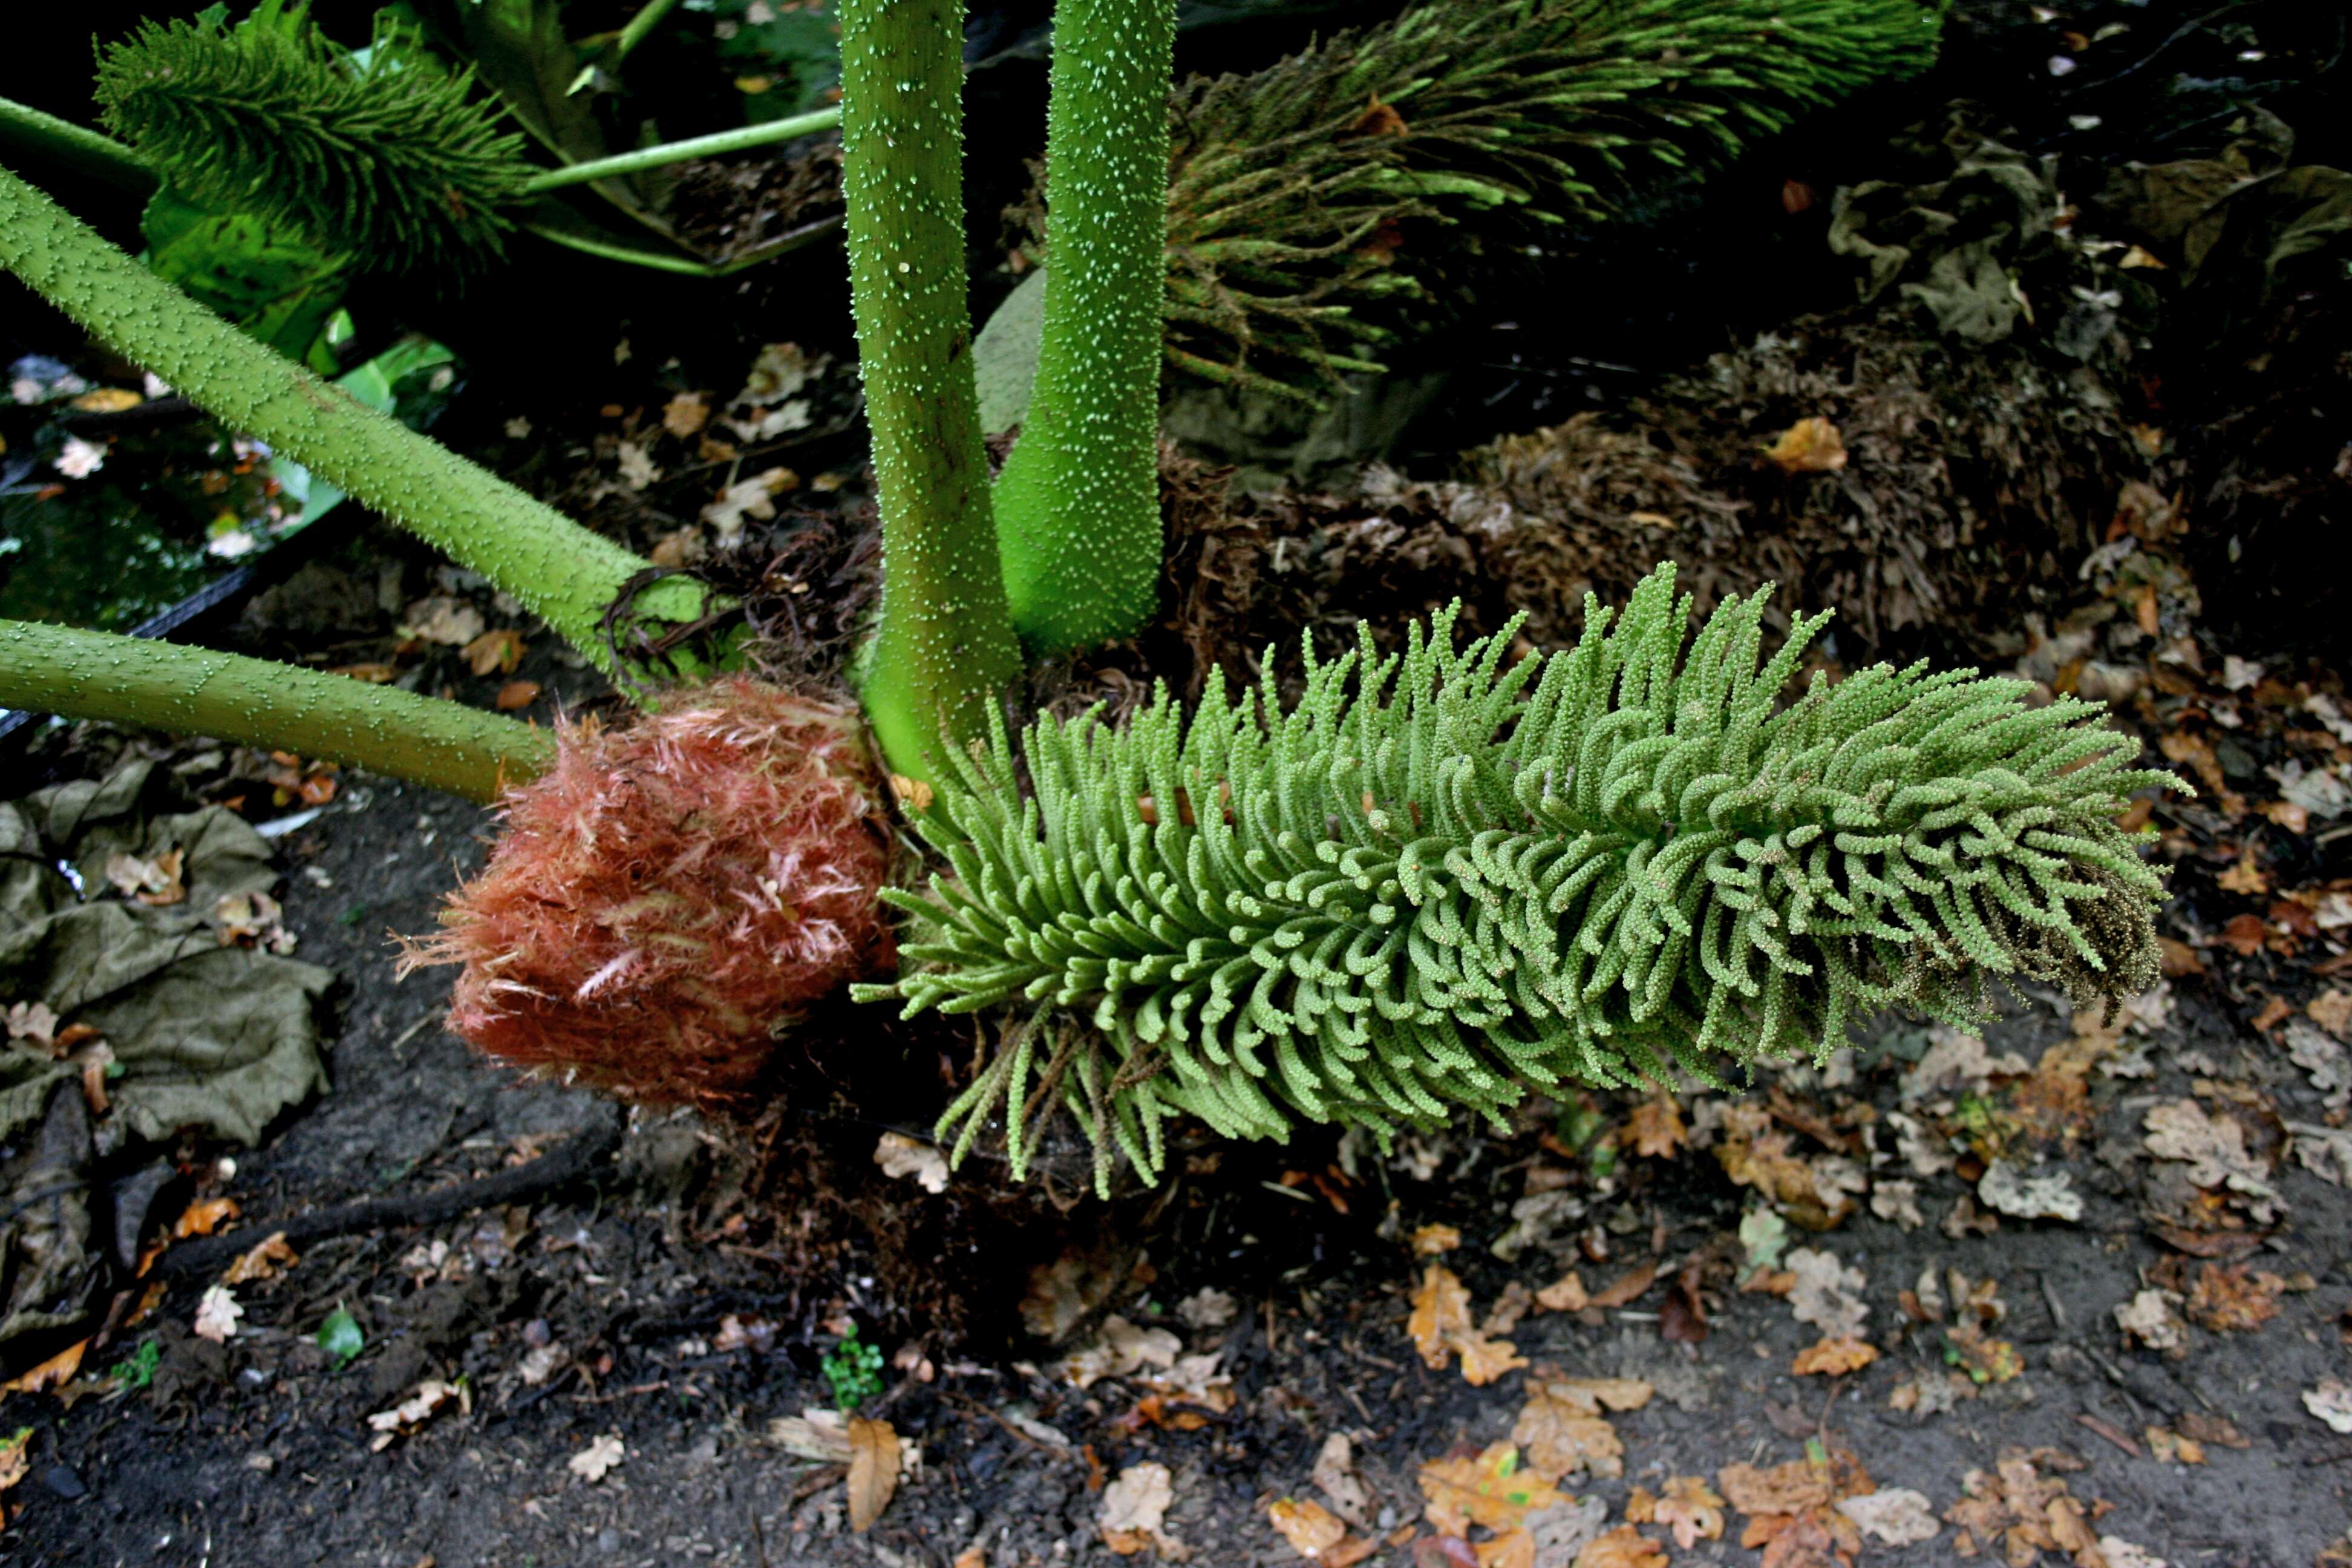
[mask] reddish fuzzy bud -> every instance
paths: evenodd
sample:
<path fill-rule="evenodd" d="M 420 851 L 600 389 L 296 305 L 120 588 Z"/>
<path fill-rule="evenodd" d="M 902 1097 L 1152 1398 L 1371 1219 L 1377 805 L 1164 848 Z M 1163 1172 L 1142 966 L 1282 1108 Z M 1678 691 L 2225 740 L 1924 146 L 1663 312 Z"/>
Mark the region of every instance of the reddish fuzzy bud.
<path fill-rule="evenodd" d="M 591 722 L 561 725 L 555 766 L 505 799 L 505 828 L 483 873 L 452 895 L 439 935 L 408 945 L 401 967 L 461 963 L 448 1026 L 488 1054 L 522 1067 L 562 1068 L 622 1097 L 653 1102 L 710 1101 L 743 1089 L 771 1056 L 775 1028 L 800 1008 L 894 962 L 892 939 L 877 896 L 889 868 L 890 834 L 860 727 L 849 712 L 739 678 L 666 694 L 664 709 L 612 731 Z"/>

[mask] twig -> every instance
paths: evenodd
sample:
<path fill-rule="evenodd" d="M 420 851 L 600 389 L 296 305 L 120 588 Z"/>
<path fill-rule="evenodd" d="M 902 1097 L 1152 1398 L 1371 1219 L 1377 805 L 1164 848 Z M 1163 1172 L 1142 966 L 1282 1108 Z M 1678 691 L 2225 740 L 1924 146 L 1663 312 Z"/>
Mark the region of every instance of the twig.
<path fill-rule="evenodd" d="M 208 1274 L 243 1255 L 265 1237 L 281 1233 L 289 1245 L 299 1246 L 354 1231 L 436 1224 L 480 1209 L 541 1196 L 579 1182 L 620 1143 L 623 1124 L 618 1115 L 606 1115 L 550 1152 L 528 1163 L 474 1180 L 413 1194 L 364 1200 L 295 1215 L 279 1223 L 264 1222 L 175 1247 L 165 1254 L 157 1269 L 166 1279 Z"/>
<path fill-rule="evenodd" d="M 2127 1433 L 2099 1417 L 2084 1413 L 2078 1412 L 2073 1416 L 2075 1422 L 2110 1442 L 2136 1459 L 2144 1457 L 2140 1446 Z"/>

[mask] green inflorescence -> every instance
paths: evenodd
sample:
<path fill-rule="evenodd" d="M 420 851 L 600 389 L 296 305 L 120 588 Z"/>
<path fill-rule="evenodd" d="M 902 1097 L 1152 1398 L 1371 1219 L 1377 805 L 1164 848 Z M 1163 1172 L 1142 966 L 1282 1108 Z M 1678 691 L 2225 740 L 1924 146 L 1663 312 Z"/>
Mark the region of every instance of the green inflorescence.
<path fill-rule="evenodd" d="M 383 270 L 468 270 L 499 253 L 506 216 L 533 170 L 521 157 L 522 136 L 500 128 L 496 103 L 471 96 L 472 73 L 451 75 L 393 32 L 382 33 L 365 65 L 315 34 L 299 10 L 284 16 L 272 8 L 232 30 L 213 17 L 144 23 L 133 37 L 100 50 L 95 91 L 106 123 L 183 193 L 203 203 L 271 218 Z"/>
<path fill-rule="evenodd" d="M 1943 7 L 1917 0 L 1427 0 L 1389 23 L 1343 33 L 1255 75 L 1191 79 L 1177 97 L 1178 140 L 1169 199 L 1169 356 L 1175 365 L 1219 381 L 1318 397 L 1342 374 L 1372 369 L 1392 330 L 1382 306 L 1444 296 L 1445 258 L 1465 244 L 1418 245 L 1398 226 L 1414 220 L 1466 224 L 1500 210 L 1550 225 L 1608 219 L 1645 180 L 1723 161 L 1748 142 L 1874 81 L 1913 75 L 1933 63 Z"/>
<path fill-rule="evenodd" d="M 1022 739 L 1026 795 L 1003 728 L 921 828 L 952 871 L 897 902 L 919 918 L 898 981 L 860 994 L 954 1013 L 1015 1004 L 1035 1009 L 947 1113 L 959 1158 L 1001 1106 L 1017 1174 L 1039 1112 L 1067 1106 L 1096 1140 L 1098 1182 L 1118 1149 L 1149 1178 L 1161 1168 L 1167 1116 L 1195 1113 L 1223 1135 L 1284 1138 L 1296 1118 L 1364 1125 L 1383 1136 L 1467 1107 L 1494 1119 L 1532 1087 L 1627 1084 L 1684 1069 L 1712 1084 L 1729 1064 L 1834 1049 L 1866 1015 L 1903 1006 L 1956 1021 L 1980 1017 L 1988 975 L 2059 982 L 2080 1001 L 2133 995 L 2158 973 L 2152 915 L 2163 885 L 2115 820 L 2134 791 L 2179 781 L 2134 767 L 2138 742 L 2099 723 L 2100 707 L 2068 698 L 2034 709 L 2022 681 L 1880 666 L 1782 698 L 1824 616 L 1806 619 L 1763 661 L 1765 591 L 1723 603 L 1693 637 L 1690 601 L 1663 566 L 1639 585 L 1621 617 L 1588 598 L 1586 631 L 1574 648 L 1507 663 L 1516 626 L 1455 650 L 1446 615 L 1394 657 L 1362 651 L 1307 668 L 1302 697 L 1286 707 L 1273 684 L 1234 699 L 1215 680 L 1190 717 L 1162 693 L 1118 731 L 1095 715 L 1039 721 Z"/>

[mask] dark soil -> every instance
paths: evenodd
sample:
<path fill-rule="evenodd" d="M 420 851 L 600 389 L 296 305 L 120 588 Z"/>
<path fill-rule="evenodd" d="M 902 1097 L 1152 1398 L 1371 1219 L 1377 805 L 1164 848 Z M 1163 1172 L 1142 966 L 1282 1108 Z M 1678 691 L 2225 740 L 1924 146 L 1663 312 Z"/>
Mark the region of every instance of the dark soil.
<path fill-rule="evenodd" d="M 1610 1194 L 1580 1189 L 1583 1217 L 1510 1266 L 1482 1256 L 1538 1165 L 1545 1115 L 1508 1141 L 1462 1131 L 1428 1142 L 1427 1178 L 1368 1154 L 1351 1181 L 1328 1167 L 1349 1212 L 1257 1187 L 1248 1161 L 1187 1177 L 1129 1220 L 1150 1258 L 1118 1304 L 1142 1321 L 1207 1285 L 1240 1299 L 1232 1326 L 1191 1341 L 1223 1352 L 1240 1401 L 1198 1431 L 1137 1430 L 1112 1383 L 1081 1394 L 1015 1357 L 1045 1358 L 1043 1344 L 950 1347 L 901 1312 L 853 1262 L 831 1279 L 788 1275 L 708 1214 L 740 1134 L 676 1114 L 637 1114 L 619 1156 L 586 1187 L 530 1210 L 318 1242 L 283 1279 L 243 1289 L 249 1317 L 226 1347 L 185 1333 L 204 1280 L 176 1282 L 147 1328 L 164 1346 L 153 1387 L 58 1411 L 46 1400 L 12 1401 L 39 1430 L 9 1542 L 12 1561 L 394 1564 L 945 1562 L 976 1543 L 997 1563 L 1104 1560 L 1088 1469 L 1159 1460 L 1177 1475 L 1170 1531 L 1210 1563 L 1295 1562 L 1262 1519 L 1266 1499 L 1299 1489 L 1326 1434 L 1356 1434 L 1362 1470 L 1391 1523 L 1418 1516 L 1414 1468 L 1453 1447 L 1503 1437 L 1517 1405 L 1515 1376 L 1483 1391 L 1419 1364 L 1402 1327 L 1414 1264 L 1399 1237 L 1429 1222 L 1458 1224 L 1469 1244 L 1454 1260 L 1482 1303 L 1510 1279 L 1538 1288 L 1571 1261 L 1602 1279 L 1649 1256 L 1683 1257 L 1737 1224 L 1738 1196 L 1706 1155 L 1626 1164 Z M 1704 1344 L 1662 1340 L 1656 1288 L 1624 1311 L 1533 1317 L 1515 1332 L 1521 1353 L 1576 1374 L 1648 1378 L 1661 1397 L 1619 1422 L 1628 1476 L 1593 1488 L 1617 1510 L 1630 1484 L 1797 1455 L 1809 1436 L 1852 1446 L 1881 1485 L 1915 1487 L 1942 1506 L 2004 1449 L 2060 1449 L 2084 1460 L 2073 1491 L 2114 1505 L 2098 1526 L 2177 1561 L 2299 1566 L 2341 1532 L 2352 1449 L 2304 1413 L 2297 1392 L 2345 1366 L 2335 1316 L 2352 1283 L 2352 1207 L 2343 1192 L 2292 1168 L 2276 1173 L 2289 1223 L 2253 1255 L 2261 1268 L 2317 1279 L 2257 1335 L 2199 1335 L 2186 1362 L 2120 1348 L 2111 1315 L 2165 1255 L 2139 1221 L 2147 1163 L 2133 1157 L 2144 1107 L 2186 1091 L 2188 1073 L 2166 1064 L 2153 1079 L 2099 1081 L 2095 1124 L 2071 1171 L 2088 1201 L 2081 1226 L 2019 1223 L 1960 1240 L 1861 1215 L 1819 1242 L 1869 1275 L 1874 1336 L 1895 1349 L 1864 1373 L 1829 1384 L 1785 1370 L 1811 1335 L 1772 1297 L 1716 1289 Z M 394 784 L 367 781 L 290 843 L 286 902 L 305 955 L 349 976 L 331 1098 L 296 1118 L 228 1182 L 256 1240 L 282 1217 L 363 1193 L 412 1194 L 476 1176 L 614 1113 L 587 1094 L 515 1080 L 437 1030 L 445 981 L 391 983 L 383 931 L 423 930 L 454 876 L 479 863 L 480 811 Z M 778 1449 L 768 1423 L 827 1400 L 814 1366 L 826 1319 L 845 1310 L 898 1344 L 935 1350 L 929 1382 L 897 1371 L 872 1410 L 926 1448 L 925 1468 L 866 1539 L 845 1533 L 838 1473 Z M 1933 1330 L 1896 1336 L 1895 1295 L 1927 1268 L 1997 1278 L 2025 1374 L 1932 1418 L 1885 1407 L 1898 1379 L 1945 1370 Z M 2292 1121 L 2316 1117 L 2299 1075 L 2192 989 L 2151 1055 L 2258 1084 Z M 2079 1417 L 2132 1435 L 2198 1414 L 2227 1418 L 2248 1441 L 2190 1468 L 2126 1454 Z M 425 1377 L 465 1375 L 473 1399 L 377 1454 L 364 1420 Z M 975 1231 L 999 1308 L 1019 1300 L 1040 1257 Z M 1990 1031 L 1990 1047 L 2032 1058 L 2066 1029 L 2035 1004 Z M 370 1348 L 334 1372 L 309 1332 L 339 1302 L 360 1317 Z M 1890 1110 L 1906 1037 L 1898 1025 L 1857 1093 Z M 625 1440 L 627 1460 L 593 1487 L 565 1463 L 608 1431 Z M 535 1388 L 520 1381 L 522 1357 L 551 1339 L 566 1352 L 562 1370 Z M 729 1315 L 776 1324 L 767 1343 L 714 1350 Z M 1286 1161 L 1315 1171 L 1334 1156 L 1328 1139 L 1304 1139 Z M 1924 1184 L 1931 1220 L 1962 1190 L 1949 1175 Z M 948 1201 L 901 1186 L 905 1225 Z M 1795 1073 L 1782 1081 L 1808 1105 L 1824 1090 Z M 1948 1536 L 1912 1554 L 1941 1561 Z"/>

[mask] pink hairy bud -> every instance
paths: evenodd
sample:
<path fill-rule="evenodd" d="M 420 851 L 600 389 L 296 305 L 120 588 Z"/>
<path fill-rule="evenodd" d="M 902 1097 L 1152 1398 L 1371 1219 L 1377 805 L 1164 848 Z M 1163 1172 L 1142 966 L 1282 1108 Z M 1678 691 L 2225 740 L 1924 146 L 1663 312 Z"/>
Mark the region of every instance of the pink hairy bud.
<path fill-rule="evenodd" d="M 448 1026 L 488 1054 L 521 1067 L 562 1069 L 623 1098 L 650 1102 L 717 1101 L 744 1089 L 769 1058 L 779 1026 L 844 984 L 891 968 L 895 947 L 877 897 L 891 861 L 890 831 L 861 727 L 851 712 L 737 677 L 665 694 L 663 710 L 609 731 L 592 721 L 559 726 L 557 763 L 546 774 L 506 796 L 503 832 L 484 871 L 451 897 L 439 935 L 406 944 L 401 969 L 459 963 Z"/>

